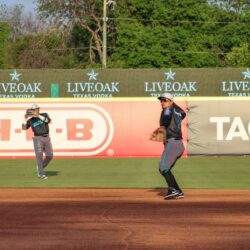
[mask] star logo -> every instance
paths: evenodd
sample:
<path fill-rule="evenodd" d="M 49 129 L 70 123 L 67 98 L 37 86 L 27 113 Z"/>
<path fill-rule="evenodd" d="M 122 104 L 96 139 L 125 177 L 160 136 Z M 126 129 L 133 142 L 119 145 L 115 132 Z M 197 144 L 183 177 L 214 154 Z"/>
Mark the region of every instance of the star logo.
<path fill-rule="evenodd" d="M 89 73 L 86 74 L 89 76 L 89 81 L 92 80 L 97 80 L 97 77 L 98 73 L 94 73 L 96 72 L 92 69 L 93 70 Z"/>
<path fill-rule="evenodd" d="M 19 81 L 19 77 L 22 75 L 20 73 L 19 75 L 15 69 L 14 72 L 8 75 L 12 76 L 11 77 L 11 81 L 15 81 L 13 80 Z"/>
<path fill-rule="evenodd" d="M 165 73 L 166 77 L 166 80 L 174 80 L 174 77 L 176 73 L 174 71 L 173 73 L 171 69 L 169 69 L 169 71 Z"/>
<path fill-rule="evenodd" d="M 244 79 L 250 79 L 250 72 L 248 68 L 247 69 L 245 72 L 242 72 L 243 76 L 244 74 Z"/>

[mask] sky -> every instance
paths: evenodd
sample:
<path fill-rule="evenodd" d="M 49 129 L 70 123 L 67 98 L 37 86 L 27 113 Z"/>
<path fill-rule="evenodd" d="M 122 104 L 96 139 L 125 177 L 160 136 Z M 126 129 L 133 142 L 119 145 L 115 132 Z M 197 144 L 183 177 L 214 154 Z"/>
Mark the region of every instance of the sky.
<path fill-rule="evenodd" d="M 24 6 L 25 10 L 25 12 L 32 12 L 36 11 L 34 10 L 36 5 L 35 4 L 35 0 L 0 0 L 0 4 L 5 4 L 9 7 L 11 7 L 17 4 L 22 4 Z"/>

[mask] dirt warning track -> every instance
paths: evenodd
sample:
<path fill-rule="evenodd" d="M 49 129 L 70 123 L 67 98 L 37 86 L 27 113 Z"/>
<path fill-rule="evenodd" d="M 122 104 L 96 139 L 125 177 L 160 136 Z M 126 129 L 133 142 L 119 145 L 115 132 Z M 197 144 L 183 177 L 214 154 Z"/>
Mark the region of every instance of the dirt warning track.
<path fill-rule="evenodd" d="M 35 249 L 43 250 L 48 249 L 55 250 L 106 249 L 249 249 L 250 243 L 250 190 L 185 190 L 185 199 L 179 200 L 163 200 L 164 190 L 154 189 L 0 189 L 0 249 L 11 250 Z"/>

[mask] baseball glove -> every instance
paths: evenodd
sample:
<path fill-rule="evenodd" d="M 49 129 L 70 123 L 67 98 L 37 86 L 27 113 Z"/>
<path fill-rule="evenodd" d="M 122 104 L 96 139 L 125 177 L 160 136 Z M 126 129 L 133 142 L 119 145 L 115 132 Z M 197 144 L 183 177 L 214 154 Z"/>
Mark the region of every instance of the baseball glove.
<path fill-rule="evenodd" d="M 160 127 L 158 128 L 154 131 L 153 132 L 150 137 L 150 140 L 158 142 L 165 142 L 167 137 L 167 132 L 165 128 L 164 127 Z"/>
<path fill-rule="evenodd" d="M 26 115 L 29 116 L 33 116 L 34 112 L 35 111 L 31 109 L 27 109 L 26 111 Z"/>

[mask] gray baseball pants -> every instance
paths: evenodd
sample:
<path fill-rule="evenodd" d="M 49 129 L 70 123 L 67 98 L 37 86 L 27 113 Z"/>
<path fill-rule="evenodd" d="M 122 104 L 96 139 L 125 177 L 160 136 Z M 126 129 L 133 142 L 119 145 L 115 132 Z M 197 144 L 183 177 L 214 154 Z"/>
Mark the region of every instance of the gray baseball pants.
<path fill-rule="evenodd" d="M 182 140 L 176 140 L 173 138 L 169 139 L 168 139 L 163 152 L 161 158 L 159 166 L 159 169 L 161 173 L 170 171 L 170 170 L 174 165 L 177 159 L 183 154 L 184 150 L 184 146 Z"/>
<path fill-rule="evenodd" d="M 38 174 L 40 176 L 44 175 L 44 169 L 49 163 L 52 160 L 53 156 L 53 151 L 51 141 L 49 136 L 45 137 L 41 136 L 34 136 L 33 140 L 35 153 L 37 162 Z M 45 153 L 45 157 L 43 157 L 43 153 Z"/>
<path fill-rule="evenodd" d="M 182 140 L 176 140 L 173 138 L 169 139 L 168 139 L 166 145 L 165 143 L 165 148 L 162 154 L 159 166 L 160 173 L 163 175 L 169 187 L 169 189 L 175 189 L 179 191 L 179 192 L 183 192 L 182 191 L 175 179 L 175 178 L 171 171 L 172 168 L 175 164 L 178 158 L 180 158 L 184 151 L 184 146 Z"/>

